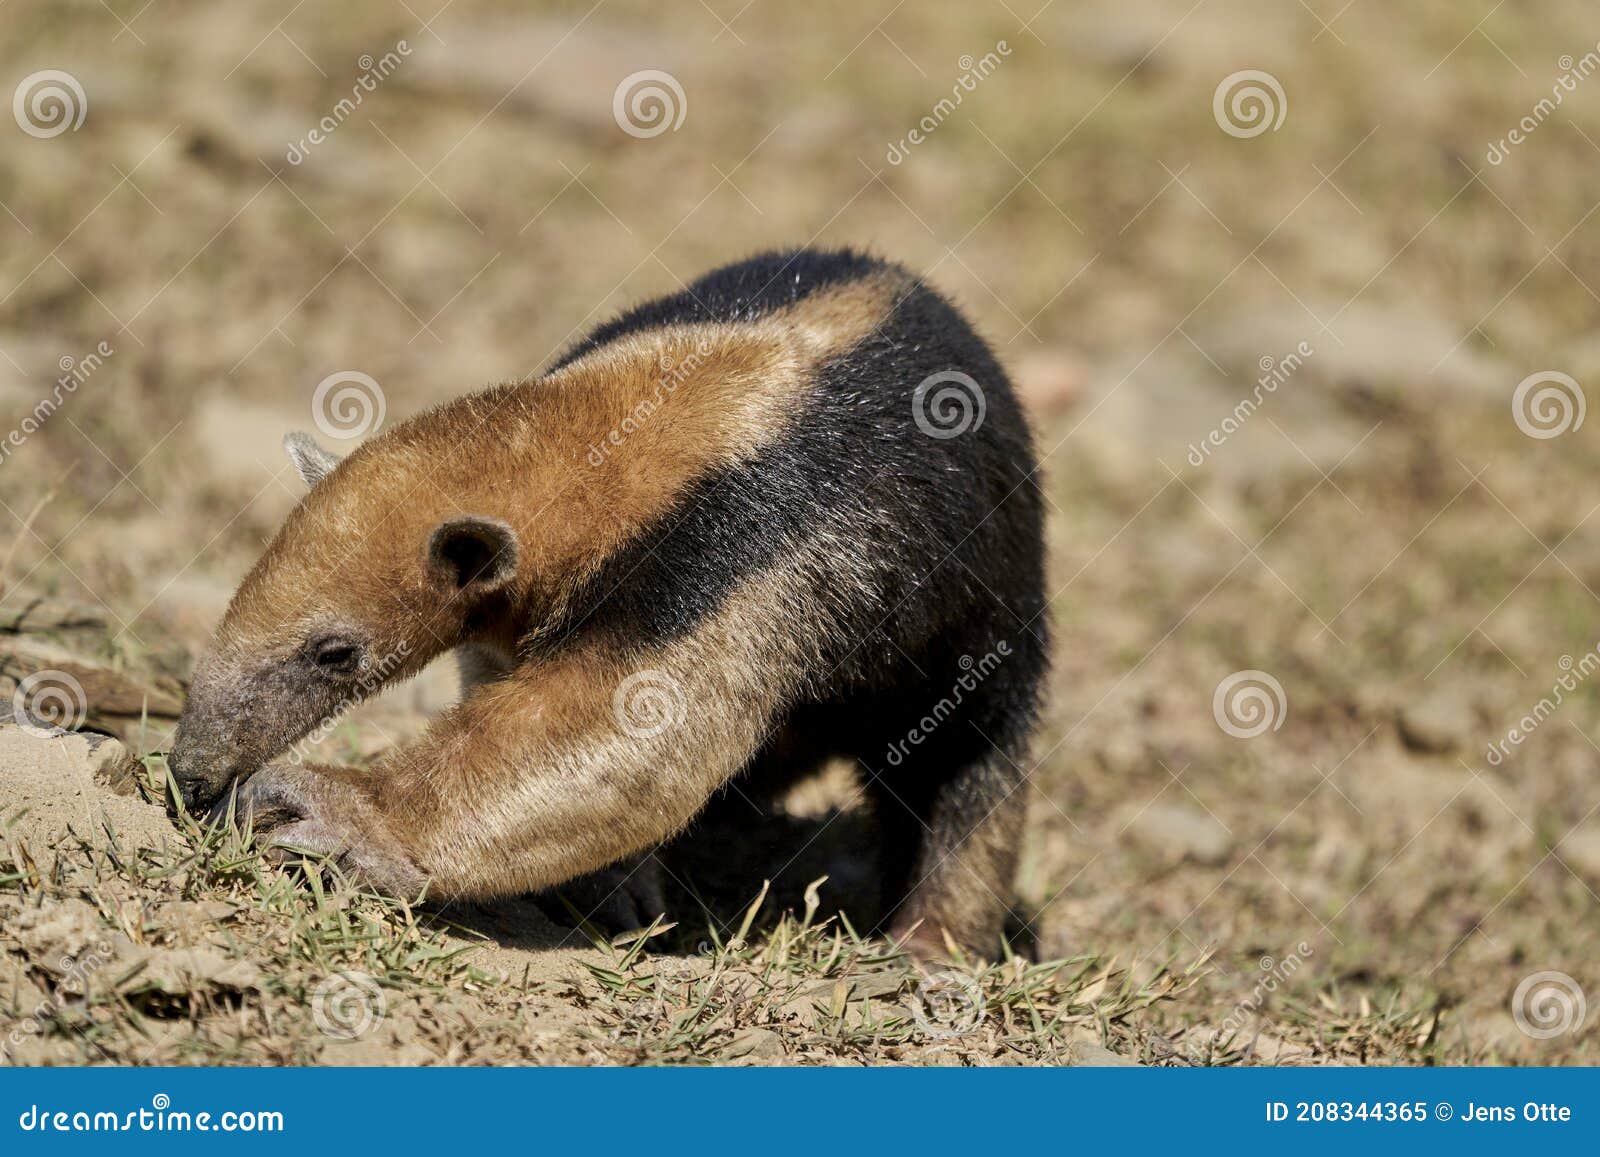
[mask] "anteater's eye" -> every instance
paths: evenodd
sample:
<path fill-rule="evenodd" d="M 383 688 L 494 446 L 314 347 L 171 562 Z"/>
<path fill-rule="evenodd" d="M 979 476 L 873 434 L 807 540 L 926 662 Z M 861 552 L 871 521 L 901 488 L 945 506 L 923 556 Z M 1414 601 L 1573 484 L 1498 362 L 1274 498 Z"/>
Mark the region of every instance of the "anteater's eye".
<path fill-rule="evenodd" d="M 347 640 L 329 639 L 314 644 L 311 654 L 314 663 L 321 669 L 328 673 L 347 674 L 354 672 L 359 665 L 361 654 L 359 646 Z"/>

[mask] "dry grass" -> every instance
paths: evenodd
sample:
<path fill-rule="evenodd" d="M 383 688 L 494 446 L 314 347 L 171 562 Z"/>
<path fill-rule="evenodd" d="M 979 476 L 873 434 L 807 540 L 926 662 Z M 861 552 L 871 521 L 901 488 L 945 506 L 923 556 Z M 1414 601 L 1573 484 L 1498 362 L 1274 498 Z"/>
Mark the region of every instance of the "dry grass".
<path fill-rule="evenodd" d="M 112 828 L 76 834 L 43 865 L 24 840 L 7 836 L 9 872 L 0 877 L 0 907 L 17 930 L 7 1020 L 30 1026 L 7 1050 L 12 1060 L 63 1064 L 564 1063 L 1009 1064 L 1092 1060 L 1104 1042 L 1137 1053 L 1139 1014 L 1192 988 L 1201 970 L 1158 970 L 1142 983 L 1094 956 L 1035 965 L 1012 955 L 1000 964 L 958 963 L 934 973 L 917 972 L 892 946 L 859 935 L 837 917 L 819 919 L 817 890 L 800 916 L 785 913 L 754 934 L 767 895 L 764 888 L 728 939 L 711 939 L 691 954 L 652 955 L 662 925 L 593 945 L 581 958 L 582 979 L 531 981 L 532 959 L 521 976 L 485 970 L 474 962 L 475 933 L 445 916 L 351 889 L 326 862 L 273 867 L 255 853 L 250 834 L 226 827 L 202 829 L 180 814 L 177 837 L 168 846 L 129 848 Z M 528 1029 L 552 1002 L 576 1014 L 565 1032 L 554 1038 Z M 152 759 L 136 790 L 157 801 L 164 772 Z M 355 1045 L 338 1040 L 343 1029 L 360 1030 Z"/>

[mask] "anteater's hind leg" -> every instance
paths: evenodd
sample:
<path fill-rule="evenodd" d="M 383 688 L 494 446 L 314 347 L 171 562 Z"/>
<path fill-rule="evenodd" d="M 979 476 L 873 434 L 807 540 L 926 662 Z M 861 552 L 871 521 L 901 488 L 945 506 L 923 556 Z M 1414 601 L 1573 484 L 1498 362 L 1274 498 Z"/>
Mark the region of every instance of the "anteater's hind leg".
<path fill-rule="evenodd" d="M 900 767 L 871 774 L 868 787 L 878 817 L 884 873 L 885 915 L 879 929 L 923 957 L 948 955 L 947 939 L 968 955 L 991 960 L 998 955 L 1006 915 L 1009 911 L 1025 810 L 1023 777 L 1006 756 L 992 748 L 980 753 L 961 742 L 956 752 L 939 752 L 936 739 L 925 753 L 903 761 Z"/>

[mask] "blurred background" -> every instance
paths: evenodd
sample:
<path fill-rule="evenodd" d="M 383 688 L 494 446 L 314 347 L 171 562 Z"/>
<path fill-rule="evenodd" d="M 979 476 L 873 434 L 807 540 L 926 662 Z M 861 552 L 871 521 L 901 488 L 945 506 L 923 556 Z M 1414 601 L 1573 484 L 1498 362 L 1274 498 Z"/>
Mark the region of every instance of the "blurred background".
<path fill-rule="evenodd" d="M 1134 969 L 1212 957 L 1204 982 L 1151 1013 L 1150 1035 L 1203 1053 L 1206 1034 L 1247 1025 L 1254 1060 L 1600 1062 L 1582 991 L 1600 1001 L 1600 523 L 1585 395 L 1600 378 L 1600 16 L 1579 0 L 1380 3 L 1376 0 L 865 3 L 393 0 L 335 3 L 8 2 L 0 48 L 0 245 L 0 510 L 0 615 L 11 629 L 46 599 L 101 712 L 157 746 L 193 652 L 300 491 L 278 442 L 301 427 L 334 448 L 463 390 L 535 373 L 592 324 L 754 250 L 800 244 L 861 246 L 906 263 L 967 309 L 1012 371 L 1034 417 L 1049 504 L 1057 662 L 1035 766 L 1018 909 L 1041 957 L 1101 952 Z M 403 689 L 329 741 L 357 755 L 392 742 L 449 699 L 444 676 Z M 355 391 L 338 414 L 312 400 L 328 380 Z M 12 643 L 4 661 L 13 679 L 41 660 Z M 1529 996 L 1553 982 L 1566 1004 Z"/>

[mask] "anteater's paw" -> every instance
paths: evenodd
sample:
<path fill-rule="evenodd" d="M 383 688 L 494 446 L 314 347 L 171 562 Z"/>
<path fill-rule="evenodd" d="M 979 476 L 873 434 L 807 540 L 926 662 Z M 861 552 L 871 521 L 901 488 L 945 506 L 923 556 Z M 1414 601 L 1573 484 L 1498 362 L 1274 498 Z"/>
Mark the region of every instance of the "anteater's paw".
<path fill-rule="evenodd" d="M 416 900 L 423 891 L 428 879 L 397 841 L 377 826 L 370 805 L 362 807 L 352 786 L 303 767 L 274 765 L 264 768 L 212 809 L 212 820 L 224 819 L 231 803 L 237 824 L 252 826 L 269 859 L 282 863 L 310 856 L 324 858 L 356 883 L 402 900 Z"/>
<path fill-rule="evenodd" d="M 609 936 L 647 927 L 666 913 L 662 869 L 654 853 L 647 853 L 564 883 L 540 897 L 544 906 L 556 919 L 571 920 L 574 912 L 587 923 Z"/>

